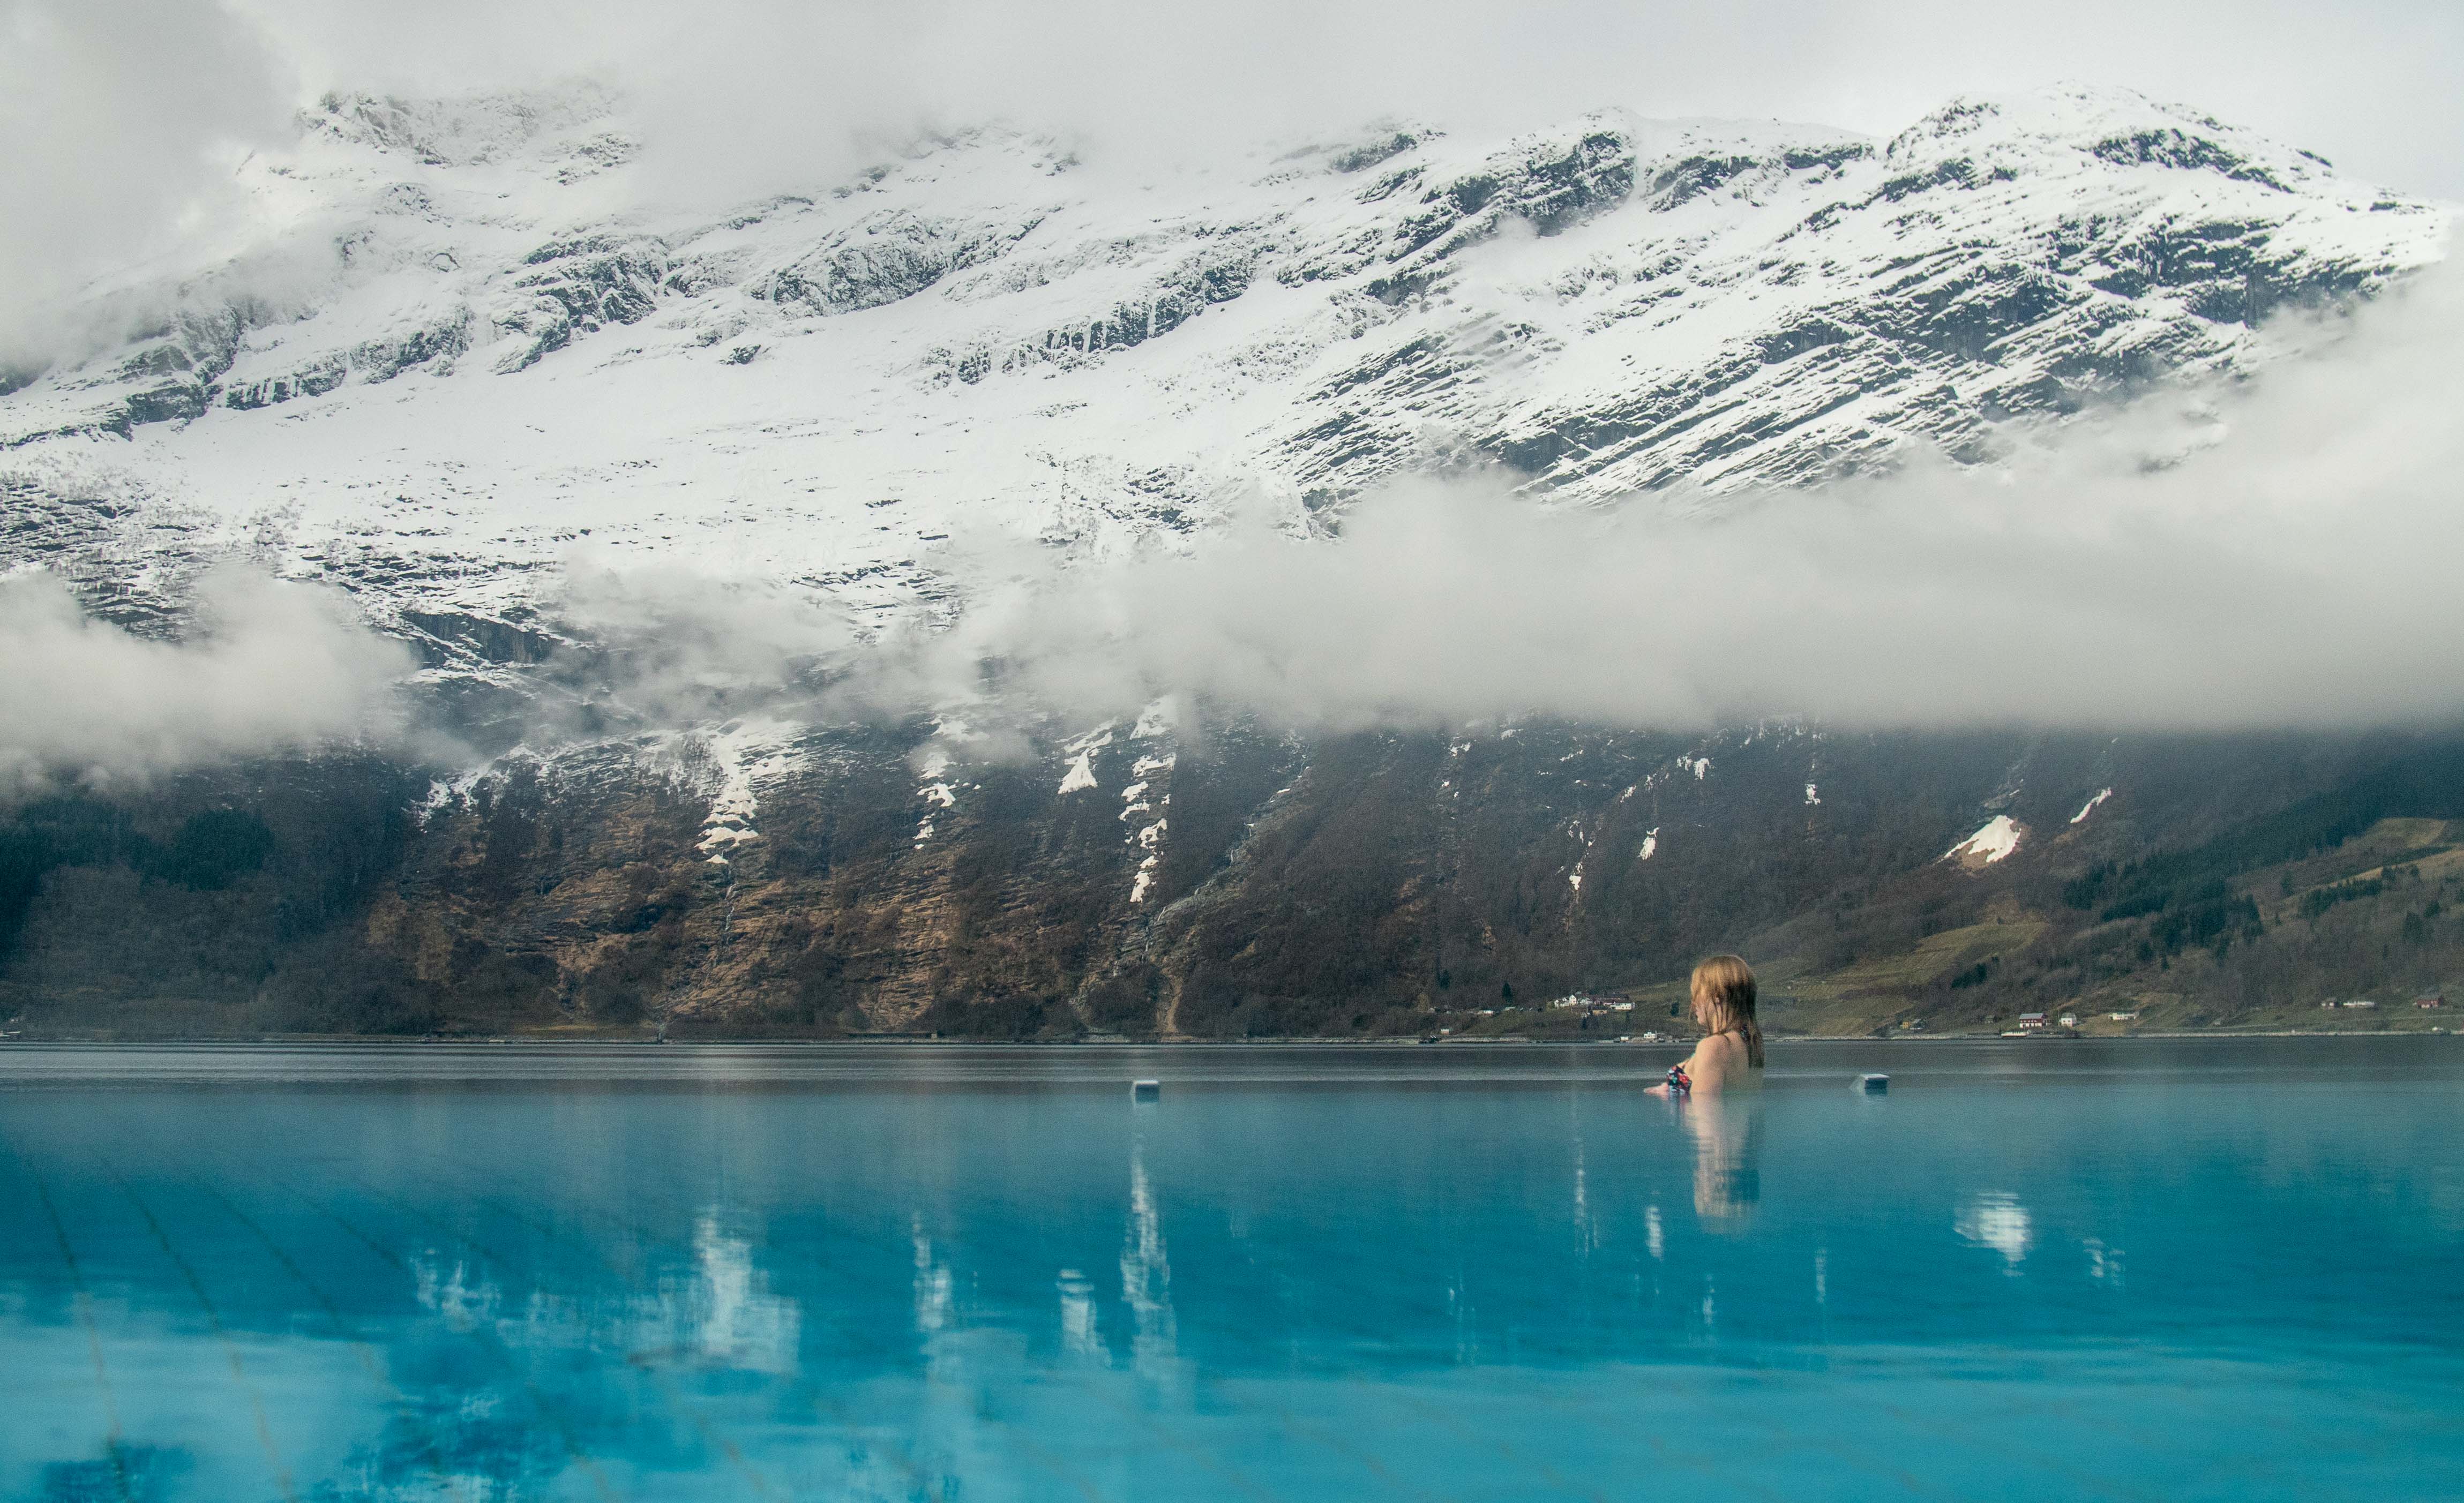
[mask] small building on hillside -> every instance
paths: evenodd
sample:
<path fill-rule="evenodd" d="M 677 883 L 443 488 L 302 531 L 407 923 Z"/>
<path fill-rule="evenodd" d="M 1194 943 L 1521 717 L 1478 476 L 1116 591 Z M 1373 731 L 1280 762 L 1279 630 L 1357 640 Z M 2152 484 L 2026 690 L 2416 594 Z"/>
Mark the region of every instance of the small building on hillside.
<path fill-rule="evenodd" d="M 2018 1019 L 2018 1028 L 2025 1031 L 2041 1031 L 2048 1026 L 2047 1014 L 2041 1012 L 2021 1013 Z"/>
<path fill-rule="evenodd" d="M 2425 1010 L 2442 1009 L 2444 1005 L 2443 994 L 2428 994 L 2416 998 L 2414 1004 L 2417 1008 Z"/>
<path fill-rule="evenodd" d="M 2340 1006 L 2346 1009 L 2373 1009 L 2378 1005 L 2373 999 L 2362 998 L 2344 1000 Z"/>

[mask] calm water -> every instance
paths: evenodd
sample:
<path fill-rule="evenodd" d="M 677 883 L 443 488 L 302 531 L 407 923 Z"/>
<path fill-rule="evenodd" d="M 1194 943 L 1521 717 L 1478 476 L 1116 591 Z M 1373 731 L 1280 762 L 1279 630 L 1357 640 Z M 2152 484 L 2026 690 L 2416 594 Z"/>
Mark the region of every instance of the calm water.
<path fill-rule="evenodd" d="M 142 1049 L 6 1048 L 0 1063 L 0 1497 L 42 1499 L 1209 1499 L 1839 1498 L 2393 1499 L 2464 1496 L 2464 1039 L 1786 1047 L 1757 1107 L 1728 1114 L 1638 1096 L 1668 1053 L 1610 1049 Z M 1164 1080 L 1160 1104 L 1132 1105 L 1132 1076 Z M 1894 1075 L 1886 1099 L 1850 1088 L 1868 1067 Z"/>

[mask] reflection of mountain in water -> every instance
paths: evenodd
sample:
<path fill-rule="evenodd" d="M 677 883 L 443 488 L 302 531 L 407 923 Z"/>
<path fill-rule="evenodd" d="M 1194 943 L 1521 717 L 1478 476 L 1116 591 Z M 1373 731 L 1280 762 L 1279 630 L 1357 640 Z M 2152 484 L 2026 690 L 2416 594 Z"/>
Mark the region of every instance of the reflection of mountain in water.
<path fill-rule="evenodd" d="M 2417 1338 L 2447 1312 L 2444 1271 L 2464 1220 L 2439 1190 L 2456 1155 L 2439 1090 L 2357 1091 L 2305 1040 L 2272 1092 L 2096 1071 L 2106 1045 L 2003 1050 L 1996 1078 L 1941 1070 L 1954 1045 L 1907 1061 L 1889 1099 L 1787 1080 L 1738 1114 L 1639 1098 L 1593 1055 L 1458 1090 L 1428 1061 L 1411 1082 L 1189 1090 L 1125 1124 L 1117 1091 L 829 1090 L 430 1097 L 377 1092 L 266 1093 L 235 1111 L 226 1092 L 165 1092 L 109 1120 L 0 1092 L 0 1197 L 19 1191 L 26 1163 L 50 1174 L 91 1300 L 77 1296 L 52 1240 L 0 1238 L 0 1349 L 25 1391 L 0 1433 L 0 1496 L 117 1497 L 85 1318 L 96 1319 L 121 1426 L 118 1454 L 169 1499 L 276 1496 L 230 1354 L 265 1405 L 273 1445 L 307 1499 L 753 1498 L 997 1499 L 1366 1495 L 1371 1462 L 1402 1492 L 1506 1494 L 1546 1462 L 1590 1480 L 1647 1465 L 1651 1412 L 1672 1432 L 1732 1408 L 1741 1381 L 1897 1431 L 1872 1385 L 1914 1383 L 2014 1425 L 2013 1349 L 2069 1392 L 2160 1404 L 2189 1380 L 2135 1344 L 2153 1320 L 2239 1354 L 2193 1361 L 2202 1405 L 2300 1405 L 2304 1442 L 2361 1424 L 2428 1433 L 2352 1351 L 2402 1348 L 2415 1372 L 2448 1371 Z M 160 1138 L 152 1168 L 116 1144 L 139 1195 L 76 1173 L 96 1135 Z M 472 1161 L 467 1122 L 534 1152 Z M 2287 1098 L 2330 1089 L 2361 1128 Z M 2291 1350 L 2289 1387 L 2248 1354 Z M 196 1163 L 188 1145 L 220 1136 L 229 1157 Z M 2359 1269 L 2331 1254 L 2357 1240 L 2377 1253 Z"/>
<path fill-rule="evenodd" d="M 691 1269 L 658 1276 L 652 1293 L 607 1299 L 539 1289 L 509 1296 L 497 1280 L 465 1259 L 424 1255 L 412 1261 L 418 1303 L 459 1332 L 485 1326 L 510 1349 L 620 1352 L 636 1363 L 684 1363 L 716 1368 L 785 1374 L 797 1368 L 801 1323 L 798 1302 L 770 1294 L 768 1277 L 754 1267 L 752 1241 L 722 1231 L 718 1211 L 710 1209 L 694 1220 Z"/>
<path fill-rule="evenodd" d="M 1171 1273 L 1155 1190 L 1146 1169 L 1143 1138 L 1132 1137 L 1130 1209 L 1120 1265 L 1123 1299 L 1130 1307 L 1134 1324 L 1133 1350 L 1137 1371 L 1148 1377 L 1159 1377 L 1177 1355 L 1177 1330 L 1171 1296 Z"/>

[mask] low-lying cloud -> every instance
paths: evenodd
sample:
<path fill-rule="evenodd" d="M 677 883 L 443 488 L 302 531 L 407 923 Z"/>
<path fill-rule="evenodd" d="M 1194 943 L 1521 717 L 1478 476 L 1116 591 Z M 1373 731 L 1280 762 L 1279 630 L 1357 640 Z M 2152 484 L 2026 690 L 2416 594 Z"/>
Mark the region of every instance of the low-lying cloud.
<path fill-rule="evenodd" d="M 415 664 L 407 647 L 367 630 L 345 599 L 329 589 L 278 581 L 236 568 L 210 571 L 199 579 L 194 603 L 198 630 L 182 641 L 151 641 L 87 615 L 63 581 L 41 572 L 0 579 L 0 795 L 12 795 L 65 780 L 104 787 L 242 757 L 392 737 L 402 729 L 395 686 Z"/>
<path fill-rule="evenodd" d="M 85 316 L 63 305 L 96 280 L 151 279 L 139 270 L 165 253 L 183 274 L 252 208 L 237 193 L 232 172 L 251 149 L 286 139 L 297 84 L 266 35 L 205 0 L 0 0 L 0 378 L 76 344 Z"/>
<path fill-rule="evenodd" d="M 2444 269 L 2345 320 L 2284 332 L 2314 346 L 2239 390 L 2163 398 L 2056 430 L 2014 430 L 1991 468 L 1922 460 L 1888 477 L 1753 497 L 1708 513 L 1646 495 L 1599 512 L 1550 509 L 1482 479 L 1404 485 L 1357 508 L 1331 546 L 1256 526 L 1187 556 L 1156 555 L 1030 584 L 963 623 L 942 653 L 1004 662 L 1010 679 L 1052 702 L 1111 708 L 1164 689 L 1198 694 L 1310 726 L 1440 722 L 1527 712 L 1672 728 L 1793 714 L 1851 726 L 2047 725 L 2192 730 L 2413 723 L 2464 717 L 2464 596 L 2454 573 L 2464 555 L 2464 278 Z"/>
<path fill-rule="evenodd" d="M 958 567 L 968 607 L 949 628 L 901 630 L 838 648 L 813 615 L 743 587 L 698 589 L 668 577 L 629 630 L 671 645 L 650 702 L 686 705 L 678 683 L 724 684 L 730 708 L 791 702 L 812 717 L 966 708 L 1055 710 L 1083 723 L 1175 695 L 1311 730 L 1438 725 L 1525 714 L 1673 729 L 1800 714 L 1846 727 L 2045 726 L 2187 730 L 2421 724 L 2464 719 L 2464 596 L 2453 577 L 2464 552 L 2463 277 L 2442 269 L 2375 306 L 2275 335 L 2301 349 L 2240 388 L 2172 394 L 2057 428 L 2011 428 L 1991 467 L 1922 457 L 1889 476 L 1722 501 L 1651 494 L 1580 511 L 1518 494 L 1507 474 L 1405 482 L 1354 507 L 1331 541 L 1268 510 L 1224 534 L 1119 561 L 1016 570 L 1014 558 L 984 555 Z M 594 586 L 603 634 L 633 609 L 604 580 Z"/>

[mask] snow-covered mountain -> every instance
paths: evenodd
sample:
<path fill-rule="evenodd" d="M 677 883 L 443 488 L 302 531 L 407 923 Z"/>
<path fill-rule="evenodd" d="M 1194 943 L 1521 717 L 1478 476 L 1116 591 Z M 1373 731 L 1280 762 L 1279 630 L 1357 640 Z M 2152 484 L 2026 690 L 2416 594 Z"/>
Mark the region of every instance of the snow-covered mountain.
<path fill-rule="evenodd" d="M 1908 1021 L 1991 1030 L 2021 1008 L 2285 1025 L 2304 987 L 2435 987 L 2464 963 L 2464 890 L 2425 898 L 2464 842 L 2464 750 L 2440 737 L 2176 738 L 1999 730 L 1885 736 L 1793 721 L 1681 734 L 1545 721 L 1302 736 L 1226 708 L 1062 725 L 1059 710 L 970 739 L 946 713 L 830 721 L 715 696 L 637 713 L 593 700 L 518 746 L 580 653 L 524 679 L 589 608 L 549 609 L 577 550 L 796 587 L 861 616 L 941 607 L 1023 551 L 1076 559 L 1151 541 L 1193 549 L 1253 497 L 1298 529 L 1399 472 L 1487 464 L 1566 506 L 1658 490 L 1692 505 L 1883 464 L 1919 445 L 1991 463 L 1993 424 L 2291 357 L 2261 326 L 2276 310 L 2371 294 L 2442 255 L 2453 210 L 2374 192 L 2304 154 L 2133 94 L 2072 89 L 1949 105 L 1885 142 L 1817 127 L 1590 117 L 1503 140 L 1411 124 L 1170 172 L 1135 173 L 998 128 L 924 143 L 852 179 L 720 212 L 678 207 L 617 97 L 583 88 L 450 100 L 326 99 L 290 148 L 241 169 L 257 211 L 239 238 L 99 284 L 68 319 L 87 354 L 0 380 L 0 572 L 49 566 L 122 620 L 176 607 L 200 564 L 229 556 L 347 586 L 379 624 L 419 643 L 481 770 L 347 747 L 0 806 L 0 1017 L 50 1032 L 479 1031 L 1215 1035 L 1587 1030 L 1590 1015 L 1512 1008 L 1571 992 L 1635 988 L 1648 1013 L 1705 949 L 1754 952 L 1780 1027 L 1849 1033 Z"/>
<path fill-rule="evenodd" d="M 519 619 L 579 543 L 807 586 L 875 612 L 952 591 L 951 538 L 1106 549 L 1157 531 L 1199 533 L 1244 495 L 1313 512 L 1409 468 L 1491 461 L 1575 502 L 1681 485 L 1707 493 L 1841 473 L 1920 442 L 1958 452 L 1994 419 L 2063 411 L 2183 372 L 2236 371 L 2263 355 L 2253 326 L 2281 307 L 2372 291 L 2441 255 L 2453 212 L 2351 182 L 2313 156 L 2126 92 L 2072 88 L 1949 104 L 1887 142 L 1803 124 L 1648 120 L 1607 110 L 1504 140 L 1413 125 L 1145 177 L 1077 161 L 1052 142 L 991 127 L 924 143 L 852 179 L 713 214 L 660 209 L 621 98 L 583 86 L 551 94 L 418 100 L 328 97 L 287 152 L 248 163 L 256 239 L 96 288 L 81 321 L 142 331 L 15 383 L 0 399 L 0 569 L 43 562 L 134 610 L 175 595 L 194 560 L 234 554 L 351 586 L 388 625 Z M 460 629 L 433 648 L 486 658 L 486 633 Z"/>

